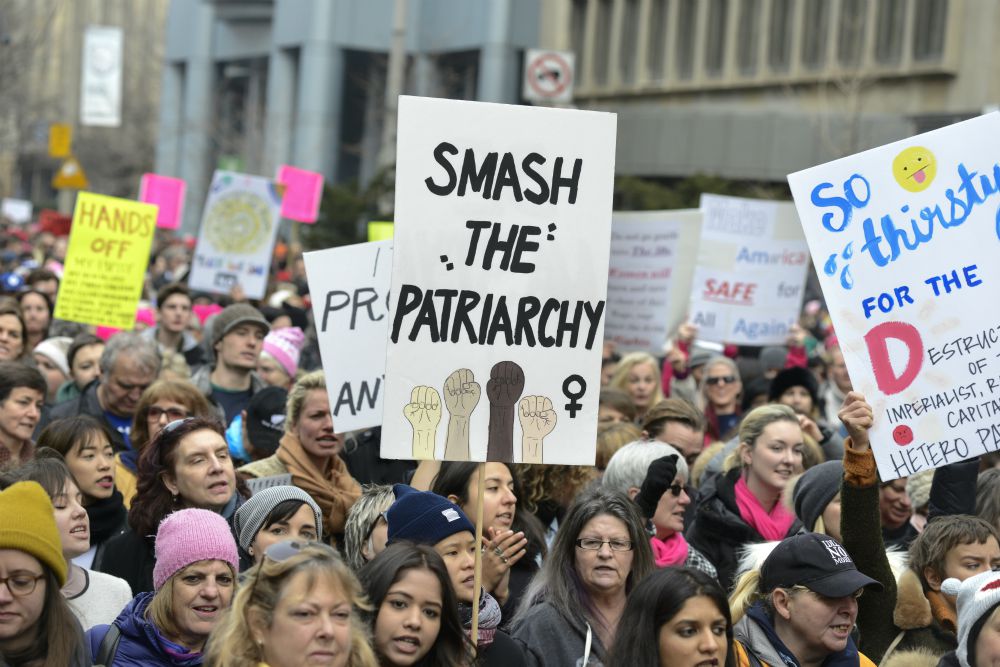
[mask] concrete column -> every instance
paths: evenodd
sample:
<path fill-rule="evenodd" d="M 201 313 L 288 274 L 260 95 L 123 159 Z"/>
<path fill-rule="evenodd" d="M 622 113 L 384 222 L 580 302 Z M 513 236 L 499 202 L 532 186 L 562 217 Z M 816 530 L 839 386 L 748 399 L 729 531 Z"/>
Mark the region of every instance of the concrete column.
<path fill-rule="evenodd" d="M 180 167 L 180 137 L 182 130 L 182 109 L 184 93 L 184 67 L 177 63 L 165 62 L 162 69 L 159 107 L 160 111 L 157 137 L 155 167 L 156 173 L 178 176 Z"/>
<path fill-rule="evenodd" d="M 439 89 L 439 85 L 435 62 L 432 56 L 423 53 L 414 55 L 414 90 L 413 94 L 417 96 L 436 96 Z"/>
<path fill-rule="evenodd" d="M 265 143 L 263 158 L 263 174 L 273 175 L 280 164 L 292 162 L 293 152 L 293 129 L 298 77 L 297 56 L 294 50 L 273 46 L 269 58 L 266 96 Z"/>
<path fill-rule="evenodd" d="M 191 54 L 185 65 L 183 101 L 181 109 L 180 152 L 179 168 L 180 176 L 187 181 L 187 193 L 183 228 L 185 232 L 196 233 L 199 227 L 203 207 L 213 171 L 211 138 L 214 132 L 214 103 L 215 63 L 213 59 L 212 37 L 215 20 L 215 3 L 196 3 L 190 10 L 190 34 Z"/>
<path fill-rule="evenodd" d="M 340 4 L 324 0 L 317 0 L 311 4 L 312 30 L 301 50 L 297 91 L 297 110 L 295 122 L 294 161 L 298 167 L 323 172 L 328 183 L 335 183 L 337 178 L 345 58 L 342 49 L 332 41 L 335 8 Z"/>
<path fill-rule="evenodd" d="M 478 90 L 477 97 L 480 101 L 510 103 L 517 102 L 514 71 L 516 67 L 515 51 L 510 44 L 510 28 L 512 7 L 510 0 L 492 0 L 486 13 L 488 23 L 487 36 L 480 53 Z"/>

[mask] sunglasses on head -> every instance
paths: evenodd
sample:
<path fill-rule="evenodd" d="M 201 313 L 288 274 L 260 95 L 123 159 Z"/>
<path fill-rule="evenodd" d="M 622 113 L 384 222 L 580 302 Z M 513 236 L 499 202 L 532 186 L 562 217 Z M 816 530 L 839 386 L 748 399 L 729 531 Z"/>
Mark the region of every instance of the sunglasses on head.
<path fill-rule="evenodd" d="M 706 378 L 706 384 L 712 386 L 723 384 L 728 384 L 736 382 L 736 377 L 732 375 L 726 375 L 728 376 L 710 377 Z"/>

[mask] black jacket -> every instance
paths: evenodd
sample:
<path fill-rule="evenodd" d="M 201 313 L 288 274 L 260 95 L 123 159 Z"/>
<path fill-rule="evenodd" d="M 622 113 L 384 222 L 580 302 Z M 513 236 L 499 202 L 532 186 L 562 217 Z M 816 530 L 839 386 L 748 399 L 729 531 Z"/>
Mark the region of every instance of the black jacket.
<path fill-rule="evenodd" d="M 124 579 L 130 586 L 134 595 L 154 591 L 153 570 L 155 565 L 154 544 L 153 538 L 141 538 L 129 527 L 125 532 L 112 538 L 105 542 L 103 551 L 96 554 L 92 569 Z"/>
<path fill-rule="evenodd" d="M 111 443 L 116 453 L 128 450 L 123 436 L 107 421 L 104 410 L 101 406 L 97 394 L 97 390 L 100 383 L 100 378 L 87 385 L 79 396 L 55 406 L 43 413 L 35 430 L 34 435 L 36 440 L 43 429 L 49 424 L 56 420 L 81 415 L 91 416 L 107 427 L 111 437 Z"/>

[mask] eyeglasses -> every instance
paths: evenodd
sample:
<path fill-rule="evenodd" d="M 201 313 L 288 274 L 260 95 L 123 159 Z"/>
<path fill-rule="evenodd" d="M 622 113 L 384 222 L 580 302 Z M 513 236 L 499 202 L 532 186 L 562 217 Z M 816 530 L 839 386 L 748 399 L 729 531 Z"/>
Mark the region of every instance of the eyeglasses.
<path fill-rule="evenodd" d="M 596 538 L 582 538 L 575 541 L 577 547 L 585 550 L 598 551 L 602 548 L 604 544 L 608 544 L 612 551 L 619 552 L 631 551 L 633 547 L 632 542 L 628 540 L 603 540 Z"/>
<path fill-rule="evenodd" d="M 151 406 L 148 411 L 148 418 L 154 420 L 158 420 L 165 414 L 170 422 L 186 419 L 189 414 L 186 410 L 178 408 L 163 408 L 156 406 Z"/>
<path fill-rule="evenodd" d="M 6 585 L 12 596 L 23 597 L 32 594 L 36 588 L 38 581 L 44 579 L 46 575 L 35 575 L 20 573 L 4 578 L 0 577 L 0 585 Z"/>
<path fill-rule="evenodd" d="M 738 379 L 732 375 L 727 376 L 711 377 L 707 377 L 705 381 L 707 385 L 712 386 L 723 384 L 728 384 L 735 383 Z"/>

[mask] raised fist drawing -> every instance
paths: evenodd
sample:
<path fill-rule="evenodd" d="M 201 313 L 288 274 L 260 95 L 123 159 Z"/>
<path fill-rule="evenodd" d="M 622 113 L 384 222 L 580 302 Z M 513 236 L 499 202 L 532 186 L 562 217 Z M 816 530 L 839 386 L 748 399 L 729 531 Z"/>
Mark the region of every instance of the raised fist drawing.
<path fill-rule="evenodd" d="M 427 386 L 417 386 L 412 389 L 410 403 L 404 407 L 404 415 L 411 424 L 413 431 L 413 455 L 415 459 L 433 459 L 437 428 L 442 415 L 440 396 L 435 388 Z"/>
<path fill-rule="evenodd" d="M 492 461 L 513 462 L 513 432 L 514 406 L 523 391 L 525 380 L 523 369 L 512 361 L 502 361 L 493 366 L 486 389 L 490 404 L 489 436 L 488 441 L 487 460 Z"/>
<path fill-rule="evenodd" d="M 557 420 L 557 414 L 549 398 L 542 396 L 526 396 L 520 400 L 518 412 L 522 433 L 522 463 L 543 463 L 543 439 L 554 430 Z"/>
<path fill-rule="evenodd" d="M 468 461 L 470 457 L 469 446 L 469 417 L 479 402 L 481 395 L 481 387 L 475 380 L 472 371 L 468 369 L 457 369 L 445 380 L 444 391 L 445 403 L 450 414 L 445 450 L 444 460 L 463 460 Z"/>

